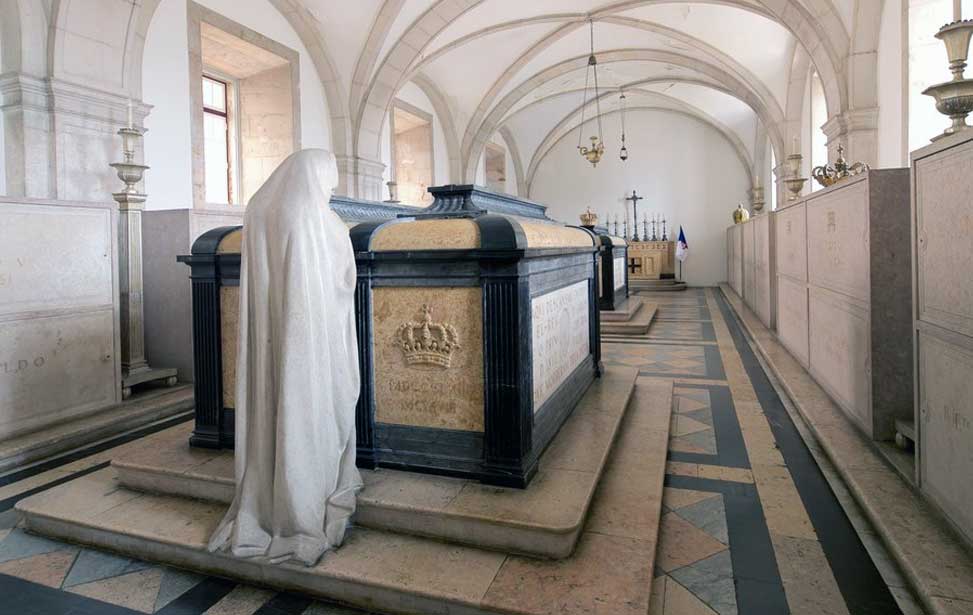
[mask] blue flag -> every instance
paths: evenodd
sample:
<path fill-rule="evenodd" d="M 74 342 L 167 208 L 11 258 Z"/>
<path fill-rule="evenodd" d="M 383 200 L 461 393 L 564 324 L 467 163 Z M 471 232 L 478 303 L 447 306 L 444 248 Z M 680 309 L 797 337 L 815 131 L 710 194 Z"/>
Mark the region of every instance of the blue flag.
<path fill-rule="evenodd" d="M 685 261 L 688 256 L 688 244 L 686 240 L 684 232 L 680 225 L 680 229 L 675 254 L 676 258 L 681 262 Z"/>

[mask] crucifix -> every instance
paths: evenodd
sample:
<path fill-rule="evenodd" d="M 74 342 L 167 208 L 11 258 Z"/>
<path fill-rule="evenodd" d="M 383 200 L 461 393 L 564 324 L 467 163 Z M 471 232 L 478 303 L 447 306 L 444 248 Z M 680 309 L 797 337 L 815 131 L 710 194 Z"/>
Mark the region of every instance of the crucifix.
<path fill-rule="evenodd" d="M 633 220 L 635 221 L 634 228 L 634 234 L 632 239 L 635 241 L 640 241 L 638 231 L 637 200 L 643 200 L 644 197 L 638 197 L 634 189 L 632 192 L 632 196 L 624 198 L 627 201 L 632 201 L 633 205 Z"/>

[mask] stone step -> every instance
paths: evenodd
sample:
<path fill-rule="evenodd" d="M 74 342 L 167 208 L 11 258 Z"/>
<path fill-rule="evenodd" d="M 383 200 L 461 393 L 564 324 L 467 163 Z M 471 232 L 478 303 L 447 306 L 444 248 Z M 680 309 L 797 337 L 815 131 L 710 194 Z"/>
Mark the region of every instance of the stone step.
<path fill-rule="evenodd" d="M 27 531 L 148 560 L 280 589 L 297 591 L 372 611 L 422 615 L 433 614 L 576 615 L 595 613 L 647 613 L 659 527 L 668 434 L 672 403 L 672 380 L 640 378 L 575 551 L 565 560 L 542 560 L 442 542 L 438 540 L 359 527 L 350 528 L 344 545 L 311 567 L 290 563 L 274 565 L 207 552 L 206 543 L 225 511 L 225 504 L 133 491 L 120 484 L 112 467 L 95 472 L 20 501 L 17 506 Z M 504 490 L 491 488 L 470 504 L 487 509 L 495 491 L 502 500 Z M 572 452 L 578 462 L 593 454 L 586 449 Z M 416 501 L 425 495 L 416 487 L 406 487 Z M 558 494 L 551 494 L 553 507 L 559 504 Z M 599 424 L 592 417 L 586 430 Z"/>
<path fill-rule="evenodd" d="M 647 333 L 656 314 L 657 310 L 657 305 L 643 301 L 643 305 L 634 316 L 632 319 L 626 322 L 608 321 L 602 321 L 600 325 L 600 330 L 604 334 L 643 335 Z"/>
<path fill-rule="evenodd" d="M 626 322 L 631 320 L 640 310 L 643 303 L 643 299 L 635 296 L 628 298 L 613 310 L 602 310 L 600 313 L 601 322 Z"/>
<path fill-rule="evenodd" d="M 184 414 L 194 407 L 193 387 L 189 384 L 181 384 L 173 387 L 149 389 L 119 404 L 111 406 L 99 412 L 63 422 L 51 427 L 11 438 L 0 443 L 0 473 L 4 472 L 124 433 Z"/>
<path fill-rule="evenodd" d="M 545 558 L 564 558 L 572 552 L 617 431 L 627 409 L 637 377 L 637 369 L 610 367 L 594 382 L 541 459 L 541 469 L 527 489 L 500 489 L 479 484 L 475 481 L 383 469 L 361 472 L 366 487 L 358 498 L 357 524 L 370 528 L 426 536 L 449 542 Z M 122 486 L 137 491 L 202 499 L 229 504 L 235 494 L 233 452 L 190 448 L 187 444 L 192 425 L 147 438 L 144 447 L 112 462 Z"/>
<path fill-rule="evenodd" d="M 629 287 L 631 291 L 685 291 L 687 287 L 686 282 L 670 279 L 664 280 L 630 280 Z"/>

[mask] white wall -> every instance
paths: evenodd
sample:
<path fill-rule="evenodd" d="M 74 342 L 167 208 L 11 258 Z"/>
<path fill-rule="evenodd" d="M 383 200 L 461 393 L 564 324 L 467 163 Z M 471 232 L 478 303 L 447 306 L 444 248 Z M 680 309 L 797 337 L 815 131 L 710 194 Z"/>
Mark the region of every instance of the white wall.
<path fill-rule="evenodd" d="M 530 198 L 548 206 L 549 216 L 576 225 L 581 214 L 589 204 L 603 222 L 607 213 L 622 215 L 626 204 L 621 199 L 634 189 L 646 199 L 639 202 L 639 215 L 657 213 L 665 216 L 671 229 L 670 237 L 675 239 L 681 224 L 684 228 L 691 253 L 683 268 L 684 277 L 692 285 L 712 285 L 725 279 L 725 228 L 732 223 L 732 211 L 738 202 L 747 202 L 749 183 L 747 173 L 734 148 L 717 130 L 702 122 L 679 113 L 661 110 L 630 110 L 626 116 L 626 140 L 631 157 L 624 163 L 617 158 L 617 135 L 620 131 L 618 115 L 603 118 L 604 131 L 608 136 L 605 157 L 595 169 L 578 155 L 573 132 L 557 144 L 539 166 L 530 190 Z"/>
<path fill-rule="evenodd" d="M 145 138 L 145 163 L 152 167 L 146 174 L 145 186 L 150 198 L 145 206 L 149 209 L 191 208 L 192 204 L 188 38 L 186 0 L 162 0 L 148 29 L 143 59 L 143 102 L 155 106 L 144 124 L 148 130 Z M 331 148 L 329 117 L 324 91 L 309 54 L 297 35 L 281 14 L 266 0 L 250 0 L 243 2 L 232 0 L 198 0 L 199 4 L 299 52 L 301 107 L 301 133 L 302 147 Z"/>
<path fill-rule="evenodd" d="M 449 155 L 445 137 L 440 120 L 428 98 L 419 87 L 410 82 L 404 85 L 396 94 L 397 98 L 422 110 L 433 116 L 434 177 L 433 182 L 434 186 L 444 185 L 454 183 L 454 179 L 450 177 L 449 164 Z M 382 144 L 382 162 L 386 165 L 383 175 L 385 182 L 389 181 L 392 175 L 391 164 L 391 144 L 388 117 L 383 127 Z M 383 185 L 383 192 L 384 198 L 388 198 L 388 187 Z"/>
<path fill-rule="evenodd" d="M 878 50 L 878 93 L 879 107 L 878 130 L 878 168 L 902 167 L 908 164 L 905 140 L 904 95 L 905 78 L 904 31 L 905 26 L 904 13 L 906 3 L 902 0 L 885 0 L 881 20 Z"/>

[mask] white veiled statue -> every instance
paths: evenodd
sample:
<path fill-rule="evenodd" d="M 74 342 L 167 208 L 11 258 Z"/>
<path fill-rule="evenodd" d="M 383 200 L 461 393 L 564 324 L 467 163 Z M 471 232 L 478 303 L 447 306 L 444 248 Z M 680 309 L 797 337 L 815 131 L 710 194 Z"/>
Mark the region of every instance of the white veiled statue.
<path fill-rule="evenodd" d="M 293 558 L 312 566 L 326 550 L 341 544 L 362 483 L 356 466 L 355 407 L 360 390 L 354 307 L 356 268 L 347 226 L 327 205 L 338 180 L 334 155 L 325 150 L 311 149 L 293 153 L 277 168 L 250 201 L 245 213 L 240 279 L 239 335 L 237 357 L 235 448 L 236 494 L 232 505 L 210 540 L 210 550 L 230 550 L 236 557 L 265 559 L 275 563 Z"/>

